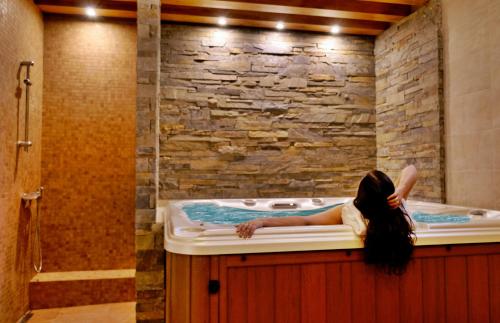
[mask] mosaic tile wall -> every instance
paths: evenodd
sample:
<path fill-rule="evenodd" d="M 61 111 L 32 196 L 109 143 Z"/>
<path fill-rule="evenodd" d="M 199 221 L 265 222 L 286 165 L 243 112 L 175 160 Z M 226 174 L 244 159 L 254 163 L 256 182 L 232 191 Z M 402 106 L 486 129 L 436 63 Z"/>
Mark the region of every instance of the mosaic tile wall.
<path fill-rule="evenodd" d="M 160 116 L 160 198 L 208 198 L 322 196 L 351 196 L 355 194 L 359 180 L 376 164 L 374 41 L 372 37 L 342 36 L 290 32 L 162 24 L 161 102 Z"/>
<path fill-rule="evenodd" d="M 41 14 L 31 0 L 1 0 L 0 5 L 0 153 L 0 322 L 15 322 L 28 310 L 28 284 L 33 275 L 31 252 L 34 215 L 22 207 L 20 197 L 22 193 L 37 190 L 40 184 L 42 108 L 43 62 L 43 23 Z M 25 67 L 19 75 L 19 63 L 24 60 L 32 60 L 36 62 L 31 71 L 31 79 L 33 84 L 30 91 L 29 133 L 33 145 L 27 152 L 23 150 L 17 151 L 16 140 L 24 140 L 25 88 L 23 82 L 26 72 Z"/>
<path fill-rule="evenodd" d="M 375 44 L 377 110 L 377 167 L 386 172 L 393 178 L 397 177 L 402 167 L 409 163 L 415 164 L 419 172 L 419 177 L 411 196 L 416 199 L 439 202 L 445 201 L 444 179 L 444 142 L 443 65 L 441 31 L 441 9 L 438 1 L 431 0 L 427 5 L 393 26 L 377 37 Z"/>
<path fill-rule="evenodd" d="M 136 66 L 136 24 L 119 21 L 90 21 L 83 19 L 47 15 L 45 19 L 45 54 L 42 171 L 42 182 L 46 188 L 43 211 L 42 232 L 42 245 L 44 249 L 44 271 L 64 271 L 135 268 L 134 245 L 135 136 Z"/>
<path fill-rule="evenodd" d="M 113 279 L 97 279 L 83 280 L 40 282 L 32 282 L 30 285 L 30 309 L 36 309 L 57 308 L 97 304 L 126 302 L 135 300 L 135 278 L 115 278 Z"/>

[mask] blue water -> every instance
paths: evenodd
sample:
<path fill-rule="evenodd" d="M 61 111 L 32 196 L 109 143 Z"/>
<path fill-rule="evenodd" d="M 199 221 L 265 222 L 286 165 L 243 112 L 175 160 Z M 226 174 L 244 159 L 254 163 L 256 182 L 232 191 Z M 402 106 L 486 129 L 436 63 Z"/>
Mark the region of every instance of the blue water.
<path fill-rule="evenodd" d="M 418 222 L 429 223 L 466 223 L 470 221 L 469 217 L 463 215 L 443 214 L 431 214 L 419 212 L 415 212 L 411 215 L 413 219 Z"/>
<path fill-rule="evenodd" d="M 188 216 L 190 220 L 206 222 L 217 224 L 237 224 L 263 217 L 275 217 L 298 216 L 305 216 L 325 211 L 341 204 L 337 204 L 310 210 L 299 210 L 261 211 L 237 208 L 233 207 L 219 206 L 214 203 L 194 203 L 183 206 L 182 209 Z"/>
<path fill-rule="evenodd" d="M 220 206 L 214 203 L 192 203 L 182 207 L 183 211 L 187 214 L 190 220 L 206 222 L 217 224 L 237 224 L 263 217 L 305 216 L 325 211 L 341 204 L 341 203 L 311 210 L 291 210 L 269 211 L 262 211 L 245 209 L 232 207 Z M 463 215 L 443 214 L 432 214 L 420 212 L 413 212 L 412 217 L 416 222 L 431 223 L 466 223 L 470 221 L 469 217 Z"/>

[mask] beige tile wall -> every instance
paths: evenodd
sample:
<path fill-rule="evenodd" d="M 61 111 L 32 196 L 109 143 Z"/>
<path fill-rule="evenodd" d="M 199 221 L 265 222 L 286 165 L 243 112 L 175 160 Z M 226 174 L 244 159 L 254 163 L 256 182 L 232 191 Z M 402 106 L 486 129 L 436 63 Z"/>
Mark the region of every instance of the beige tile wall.
<path fill-rule="evenodd" d="M 446 187 L 448 203 L 479 207 L 500 209 L 500 0 L 443 0 L 443 23 L 445 90 L 445 135 L 446 157 Z"/>
<path fill-rule="evenodd" d="M 32 244 L 33 215 L 26 211 L 21 205 L 21 193 L 36 190 L 40 185 L 42 94 L 43 70 L 43 25 L 42 16 L 31 0 L 0 0 L 0 7 L 0 322 L 14 322 L 25 313 L 28 307 L 28 284 L 33 274 L 30 249 Z M 25 76 L 25 69 L 18 75 L 19 63 L 24 60 L 34 60 L 35 64 L 31 71 L 32 85 L 30 95 L 30 140 L 34 143 L 28 152 L 16 150 L 16 140 L 24 140 L 25 87 L 22 82 Z"/>

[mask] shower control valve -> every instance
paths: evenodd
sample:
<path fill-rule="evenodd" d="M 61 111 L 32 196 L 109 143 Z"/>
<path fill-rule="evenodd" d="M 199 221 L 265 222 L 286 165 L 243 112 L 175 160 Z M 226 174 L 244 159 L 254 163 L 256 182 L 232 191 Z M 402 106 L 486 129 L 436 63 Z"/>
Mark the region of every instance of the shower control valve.
<path fill-rule="evenodd" d="M 42 194 L 44 189 L 44 187 L 41 187 L 36 191 L 28 193 L 23 193 L 23 196 L 22 194 L 21 198 L 24 202 L 24 206 L 25 208 L 29 208 L 31 206 L 31 202 L 34 200 L 38 200 L 38 199 L 42 198 Z"/>

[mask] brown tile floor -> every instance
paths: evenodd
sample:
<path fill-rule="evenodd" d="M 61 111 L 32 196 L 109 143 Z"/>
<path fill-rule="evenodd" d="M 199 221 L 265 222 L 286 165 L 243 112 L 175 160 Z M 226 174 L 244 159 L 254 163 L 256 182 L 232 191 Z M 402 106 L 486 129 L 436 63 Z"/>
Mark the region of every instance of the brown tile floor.
<path fill-rule="evenodd" d="M 95 305 L 60 308 L 36 310 L 32 311 L 33 316 L 26 322 L 29 323 L 104 323 L 135 323 L 135 302 L 128 302 L 124 303 L 115 303 Z"/>

